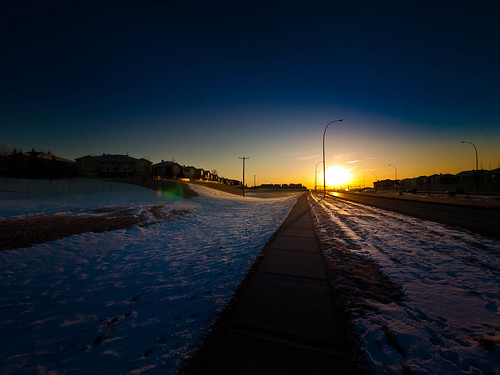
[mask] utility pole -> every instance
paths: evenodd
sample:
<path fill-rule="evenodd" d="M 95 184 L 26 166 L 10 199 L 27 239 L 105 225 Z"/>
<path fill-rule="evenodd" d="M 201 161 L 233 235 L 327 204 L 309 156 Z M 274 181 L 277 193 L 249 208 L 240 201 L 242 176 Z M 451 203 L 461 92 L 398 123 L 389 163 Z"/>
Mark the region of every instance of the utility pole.
<path fill-rule="evenodd" d="M 254 188 L 256 188 L 256 176 L 258 175 L 253 175 L 254 179 Z"/>
<path fill-rule="evenodd" d="M 242 185 L 243 183 L 242 191 L 242 195 L 245 196 L 245 160 L 250 159 L 247 157 L 240 157 L 238 158 L 243 160 L 243 178 Z"/>

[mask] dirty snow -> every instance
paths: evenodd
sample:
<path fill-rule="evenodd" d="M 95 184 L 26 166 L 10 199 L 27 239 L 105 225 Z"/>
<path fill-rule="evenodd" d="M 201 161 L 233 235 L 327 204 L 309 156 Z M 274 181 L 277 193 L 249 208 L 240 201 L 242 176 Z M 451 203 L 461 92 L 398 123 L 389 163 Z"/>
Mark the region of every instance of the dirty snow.
<path fill-rule="evenodd" d="M 199 346 L 201 338 L 215 318 L 217 311 L 223 308 L 264 244 L 284 220 L 297 198 L 297 193 L 264 198 L 234 196 L 199 186 L 193 186 L 201 196 L 190 199 L 180 199 L 171 191 L 157 192 L 134 185 L 83 180 L 66 182 L 67 190 L 47 188 L 48 181 L 31 182 L 29 200 L 25 182 L 12 183 L 0 191 L 0 218 L 19 217 L 32 215 L 73 214 L 84 215 L 91 209 L 113 206 L 133 208 L 137 214 L 154 205 L 163 204 L 166 211 L 186 209 L 189 213 L 169 221 L 155 221 L 154 225 L 100 233 L 84 233 L 31 247 L 0 252 L 0 374 L 61 374 L 66 373 L 95 374 L 97 369 L 100 374 L 176 373 L 183 365 L 185 359 Z"/>
<path fill-rule="evenodd" d="M 382 267 L 382 271 L 396 284 L 402 287 L 405 295 L 403 302 L 384 304 L 373 301 L 364 301 L 377 308 L 355 317 L 355 328 L 361 339 L 371 370 L 376 374 L 500 374 L 500 242 L 467 232 L 451 229 L 443 225 L 335 198 L 322 199 L 318 196 L 319 207 L 324 208 L 328 214 L 326 218 L 320 215 L 318 205 L 315 210 L 318 220 L 327 221 L 330 229 L 320 233 L 320 238 L 334 247 L 338 244 L 359 255 L 369 258 Z"/>

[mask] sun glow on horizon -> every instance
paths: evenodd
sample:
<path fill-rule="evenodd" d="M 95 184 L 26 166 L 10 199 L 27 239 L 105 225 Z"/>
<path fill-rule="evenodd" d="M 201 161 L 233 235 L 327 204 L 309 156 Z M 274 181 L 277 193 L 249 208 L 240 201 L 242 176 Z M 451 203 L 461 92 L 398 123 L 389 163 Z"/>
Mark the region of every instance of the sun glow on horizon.
<path fill-rule="evenodd" d="M 349 184 L 352 178 L 350 170 L 342 167 L 337 166 L 333 166 L 326 170 L 326 185 L 336 187 L 338 187 Z"/>

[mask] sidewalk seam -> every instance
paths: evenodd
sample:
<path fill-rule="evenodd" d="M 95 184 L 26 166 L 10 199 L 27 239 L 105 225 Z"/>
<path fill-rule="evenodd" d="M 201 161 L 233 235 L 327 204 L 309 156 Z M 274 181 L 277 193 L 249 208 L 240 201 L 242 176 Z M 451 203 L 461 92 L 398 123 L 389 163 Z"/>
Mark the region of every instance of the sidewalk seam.
<path fill-rule="evenodd" d="M 292 346 L 325 353 L 342 357 L 348 360 L 348 355 L 344 353 L 335 350 L 331 350 L 315 346 L 300 343 L 296 341 L 292 341 L 282 338 L 275 336 L 270 336 L 261 334 L 247 330 L 244 330 L 229 326 L 226 326 L 226 330 L 227 329 L 233 332 L 254 337 L 262 339 L 268 341 L 273 342 L 277 342 L 282 344 L 286 344 Z M 325 346 L 332 346 L 327 343 L 325 343 Z M 269 332 L 274 332 L 273 330 Z"/>

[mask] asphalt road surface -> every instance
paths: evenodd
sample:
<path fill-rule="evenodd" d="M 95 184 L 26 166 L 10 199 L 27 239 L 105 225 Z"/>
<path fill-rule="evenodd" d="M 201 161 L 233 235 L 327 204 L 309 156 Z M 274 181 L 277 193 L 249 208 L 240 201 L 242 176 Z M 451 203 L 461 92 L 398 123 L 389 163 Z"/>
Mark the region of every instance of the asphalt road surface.
<path fill-rule="evenodd" d="M 500 239 L 500 209 L 497 207 L 489 207 L 469 206 L 437 202 L 417 201 L 403 199 L 382 197 L 358 194 L 340 193 L 336 193 L 335 197 L 329 195 L 328 199 L 344 199 L 413 216 L 422 219 L 429 220 L 445 224 L 454 227 L 458 227 L 493 238 Z"/>

